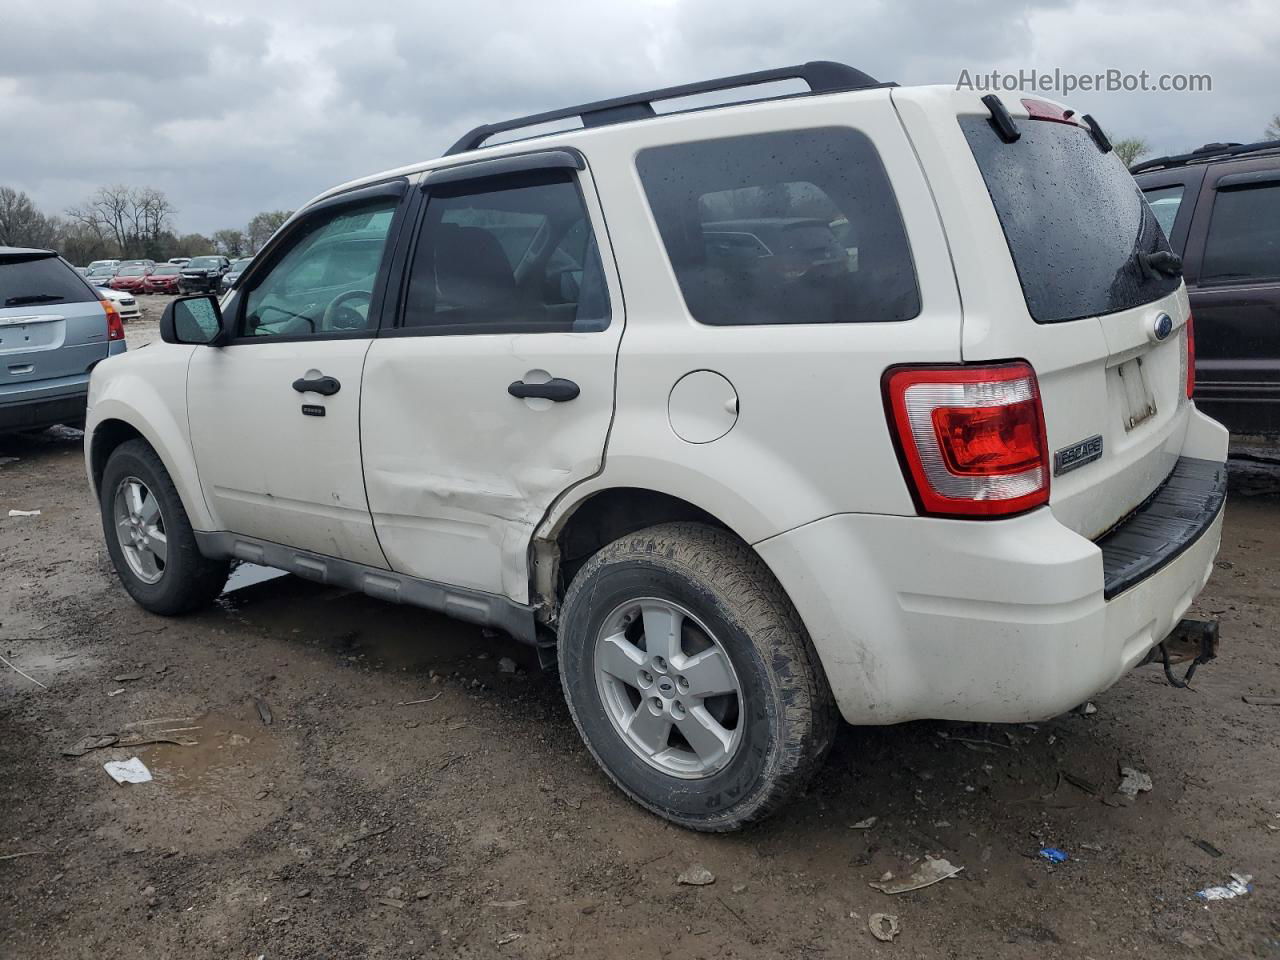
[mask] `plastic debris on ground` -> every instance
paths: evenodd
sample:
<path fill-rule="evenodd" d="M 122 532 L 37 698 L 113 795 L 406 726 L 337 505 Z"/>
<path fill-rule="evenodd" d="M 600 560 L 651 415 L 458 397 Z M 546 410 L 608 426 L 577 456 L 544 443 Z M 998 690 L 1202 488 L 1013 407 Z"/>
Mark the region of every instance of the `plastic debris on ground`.
<path fill-rule="evenodd" d="M 7 517 L 11 518 L 36 517 L 41 515 L 40 509 L 32 510 L 9 509 Z"/>
<path fill-rule="evenodd" d="M 151 772 L 139 758 L 134 757 L 124 761 L 111 761 L 104 764 L 104 770 L 119 784 L 140 784 L 152 781 Z"/>
<path fill-rule="evenodd" d="M 1197 892 L 1195 896 L 1206 901 L 1212 901 L 1230 899 L 1249 894 L 1253 891 L 1252 875 L 1232 873 L 1230 881 L 1226 885 L 1208 887 Z"/>
<path fill-rule="evenodd" d="M 1153 783 L 1150 774 L 1132 767 L 1120 767 L 1121 781 L 1117 789 L 1117 796 L 1126 802 L 1132 802 L 1140 792 L 1150 792 L 1153 788 Z"/>
<path fill-rule="evenodd" d="M 879 817 L 875 816 L 871 816 L 850 825 L 850 829 L 859 830 L 870 830 L 876 823 Z"/>
<path fill-rule="evenodd" d="M 1045 847 L 1039 850 L 1039 855 L 1043 858 L 1053 863 L 1061 863 L 1065 862 L 1069 859 L 1069 855 L 1064 851 L 1058 848 L 1052 847 Z"/>
<path fill-rule="evenodd" d="M 897 879 L 891 874 L 887 874 L 878 881 L 868 883 L 871 887 L 889 895 L 895 895 L 920 889 L 954 876 L 960 873 L 965 867 L 954 865 L 944 858 L 934 858 L 926 855 L 924 863 L 907 878 Z"/>
<path fill-rule="evenodd" d="M 676 884 L 701 886 L 715 883 L 715 876 L 707 869 L 700 865 L 694 865 L 677 876 Z"/>
<path fill-rule="evenodd" d="M 890 942 L 902 931 L 898 916 L 881 913 L 874 913 L 869 917 L 868 924 L 869 930 L 876 939 L 885 942 Z"/>

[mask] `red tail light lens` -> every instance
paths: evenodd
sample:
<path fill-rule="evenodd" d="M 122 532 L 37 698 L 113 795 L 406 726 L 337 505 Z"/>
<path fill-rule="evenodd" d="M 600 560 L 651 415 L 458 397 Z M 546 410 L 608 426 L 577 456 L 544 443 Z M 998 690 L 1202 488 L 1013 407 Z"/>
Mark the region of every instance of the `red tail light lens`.
<path fill-rule="evenodd" d="M 1186 394 L 1188 398 L 1192 398 L 1194 393 L 1196 380 L 1195 367 L 1195 345 L 1193 321 L 1193 316 L 1189 311 L 1185 325 L 1186 337 L 1186 368 L 1187 372 L 1186 387 Z"/>
<path fill-rule="evenodd" d="M 125 340 L 125 332 L 122 319 L 114 303 L 105 299 L 100 301 L 107 319 L 107 341 Z"/>
<path fill-rule="evenodd" d="M 1046 503 L 1049 498 L 1049 461 L 1042 406 L 1034 370 L 1024 362 L 981 367 L 896 368 L 885 375 L 886 402 L 909 482 L 921 511 L 935 516 L 998 517 L 1023 512 Z"/>

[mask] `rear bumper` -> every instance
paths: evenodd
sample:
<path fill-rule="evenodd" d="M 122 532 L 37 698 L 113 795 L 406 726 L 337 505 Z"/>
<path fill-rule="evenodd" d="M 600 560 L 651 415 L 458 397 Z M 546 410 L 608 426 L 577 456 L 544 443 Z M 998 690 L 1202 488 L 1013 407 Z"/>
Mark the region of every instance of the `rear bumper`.
<path fill-rule="evenodd" d="M 850 722 L 878 724 L 926 718 L 995 722 L 1033 721 L 1065 712 L 1114 683 L 1176 626 L 1208 579 L 1221 537 L 1222 509 L 1221 464 L 1184 461 L 1166 489 L 1181 490 L 1181 518 L 1173 494 L 1157 496 L 1097 544 L 1060 525 L 1048 507 L 1005 521 L 986 522 L 846 514 L 825 518 L 755 545 L 791 597 L 812 636 L 844 718 Z M 1150 563 L 1138 561 L 1140 537 L 1148 540 Z"/>
<path fill-rule="evenodd" d="M 89 377 L 88 373 L 73 376 L 13 385 L 0 390 L 0 432 L 42 428 L 61 423 L 73 423 L 83 420 L 86 414 Z"/>

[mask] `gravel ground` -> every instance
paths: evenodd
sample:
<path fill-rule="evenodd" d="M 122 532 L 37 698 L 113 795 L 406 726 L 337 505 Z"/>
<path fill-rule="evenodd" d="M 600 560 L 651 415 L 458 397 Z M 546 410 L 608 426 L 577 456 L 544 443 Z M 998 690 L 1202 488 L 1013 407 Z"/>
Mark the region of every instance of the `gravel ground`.
<path fill-rule="evenodd" d="M 736 836 L 701 836 L 667 826 L 624 800 L 592 764 L 570 721 L 554 676 L 539 672 L 527 649 L 459 622 L 287 577 L 239 586 L 204 613 L 173 621 L 151 616 L 130 602 L 108 566 L 97 513 L 86 492 L 78 434 L 59 429 L 34 437 L 0 438 L 0 653 L 31 680 L 0 664 L 0 956 L 19 958 L 606 957 L 610 958 L 1059 957 L 1280 956 L 1280 708 L 1245 704 L 1242 695 L 1280 696 L 1280 500 L 1232 499 L 1218 569 L 1194 612 L 1222 619 L 1222 657 L 1197 675 L 1194 693 L 1169 689 L 1156 668 L 1139 669 L 1096 699 L 1097 713 L 1011 727 L 930 722 L 845 730 L 809 794 L 772 821 Z M 868 886 L 886 872 L 909 875 L 929 854 L 965 868 L 955 879 L 892 897 Z M 164 730 L 195 745 L 155 744 L 61 755 L 84 735 Z M 1122 765 L 1149 772 L 1154 788 L 1127 805 L 1111 805 Z M 138 756 L 156 777 L 142 785 L 116 786 L 101 765 Z M 1251 893 L 1207 904 L 1193 895 L 1235 873 L 1253 875 Z M 884 944 L 867 931 L 872 913 L 896 914 L 902 933 Z M 154 334 L 161 298 L 142 298 L 151 320 L 129 326 L 132 344 Z M 678 873 L 702 864 L 717 878 L 708 886 L 677 885 Z M 1056 866 L 1037 855 L 1048 844 L 1071 856 Z M 42 510 L 40 517 L 5 519 L 9 508 Z M 499 671 L 501 657 L 516 659 L 517 673 Z"/>

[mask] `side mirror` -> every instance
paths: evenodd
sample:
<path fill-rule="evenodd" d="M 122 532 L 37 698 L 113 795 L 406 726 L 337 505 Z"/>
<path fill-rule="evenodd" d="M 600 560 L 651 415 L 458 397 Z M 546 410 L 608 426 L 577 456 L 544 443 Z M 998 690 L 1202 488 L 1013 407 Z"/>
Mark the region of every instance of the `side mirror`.
<path fill-rule="evenodd" d="M 172 300 L 164 310 L 160 323 L 160 333 L 163 341 L 169 343 L 212 346 L 221 346 L 227 339 L 220 307 L 217 298 L 212 295 L 193 295 Z"/>

